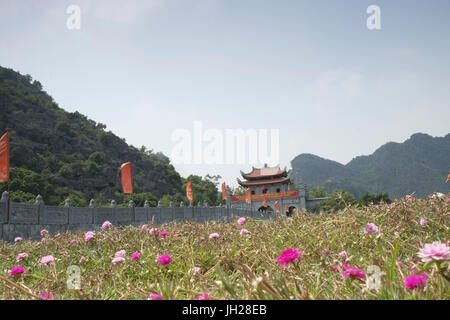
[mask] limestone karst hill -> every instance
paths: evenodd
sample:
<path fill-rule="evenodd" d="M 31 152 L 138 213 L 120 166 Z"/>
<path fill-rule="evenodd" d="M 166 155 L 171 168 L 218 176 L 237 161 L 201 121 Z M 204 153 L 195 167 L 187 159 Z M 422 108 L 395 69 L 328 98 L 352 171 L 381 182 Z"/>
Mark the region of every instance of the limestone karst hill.
<path fill-rule="evenodd" d="M 144 148 L 138 149 L 128 144 L 122 139 L 107 130 L 105 125 L 96 122 L 77 112 L 70 113 L 59 107 L 49 94 L 44 91 L 41 84 L 27 75 L 22 75 L 10 69 L 0 67 L 0 130 L 2 134 L 8 129 L 10 133 L 11 175 L 13 180 L 11 185 L 12 191 L 17 190 L 15 194 L 19 201 L 27 200 L 32 201 L 38 193 L 42 194 L 47 204 L 60 204 L 68 195 L 74 201 L 83 205 L 93 197 L 101 202 L 113 198 L 121 190 L 119 168 L 121 163 L 131 161 L 133 165 L 135 192 L 151 192 L 156 198 L 166 194 L 173 194 L 181 191 L 182 182 L 179 174 L 170 163 L 169 158 L 161 153 L 155 153 Z M 2 189 L 6 188 L 5 184 L 1 184 Z"/>

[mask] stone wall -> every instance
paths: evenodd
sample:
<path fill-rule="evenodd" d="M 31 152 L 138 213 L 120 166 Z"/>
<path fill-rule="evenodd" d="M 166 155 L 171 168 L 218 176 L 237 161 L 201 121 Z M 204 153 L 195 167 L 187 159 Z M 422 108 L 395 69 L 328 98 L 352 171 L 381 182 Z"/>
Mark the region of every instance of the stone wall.
<path fill-rule="evenodd" d="M 92 199 L 88 207 L 72 207 L 69 198 L 64 206 L 47 206 L 41 196 L 37 196 L 35 204 L 29 204 L 9 202 L 10 210 L 8 218 L 8 193 L 4 192 L 0 200 L 0 240 L 11 241 L 20 236 L 24 239 L 30 238 L 40 240 L 40 230 L 45 229 L 51 234 L 63 233 L 67 231 L 74 232 L 100 229 L 101 225 L 108 220 L 115 226 L 138 225 L 153 223 L 156 225 L 173 221 L 193 221 L 202 222 L 216 220 L 227 222 L 231 221 L 237 217 L 246 216 L 258 219 L 267 219 L 279 216 L 272 214 L 243 209 L 233 209 L 225 206 L 209 207 L 206 202 L 202 205 L 194 206 L 184 206 L 182 202 L 177 208 L 172 204 L 168 207 L 164 207 L 159 203 L 158 207 L 150 207 L 147 202 L 143 207 L 135 207 L 131 200 L 128 207 L 122 208 L 117 207 L 113 199 L 109 208 L 97 207 Z"/>

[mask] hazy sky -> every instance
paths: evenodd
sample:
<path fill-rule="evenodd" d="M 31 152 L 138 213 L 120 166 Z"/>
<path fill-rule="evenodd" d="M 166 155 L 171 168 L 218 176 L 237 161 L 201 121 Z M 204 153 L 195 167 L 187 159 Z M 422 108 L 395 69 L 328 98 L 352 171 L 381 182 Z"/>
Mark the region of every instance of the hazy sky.
<path fill-rule="evenodd" d="M 229 129 L 280 129 L 280 165 L 289 167 L 291 159 L 301 153 L 311 153 L 346 164 L 357 155 L 369 154 L 388 141 L 402 142 L 415 132 L 424 132 L 436 137 L 449 133 L 450 107 L 450 1 L 356 0 L 352 1 L 248 0 L 152 0 L 40 1 L 0 0 L 0 64 L 36 78 L 60 106 L 70 112 L 78 111 L 99 122 L 136 147 L 144 146 L 170 156 L 175 143 L 171 141 L 171 134 L 181 127 L 192 132 L 194 121 L 202 121 L 204 128 Z M 241 165 L 174 165 L 182 175 L 214 173 L 222 175 L 229 184 L 235 184 L 240 169 L 250 171 L 251 164 Z M 366 8 L 373 3 L 381 8 L 381 30 L 368 30 Z M 81 8 L 81 30 L 69 30 L 65 24 L 69 16 L 65 11 L 71 3 Z"/>

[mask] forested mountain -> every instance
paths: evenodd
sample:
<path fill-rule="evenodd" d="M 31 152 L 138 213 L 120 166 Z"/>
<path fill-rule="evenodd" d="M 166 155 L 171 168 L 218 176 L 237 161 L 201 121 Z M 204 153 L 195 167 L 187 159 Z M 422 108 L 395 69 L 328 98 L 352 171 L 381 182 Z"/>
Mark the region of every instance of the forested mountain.
<path fill-rule="evenodd" d="M 143 147 L 139 149 L 132 146 L 106 129 L 105 125 L 96 122 L 77 112 L 70 113 L 59 107 L 49 94 L 44 91 L 41 84 L 27 75 L 22 75 L 10 69 L 0 67 L 0 135 L 8 130 L 10 134 L 10 148 L 11 184 L 12 196 L 21 201 L 31 201 L 40 193 L 47 204 L 61 204 L 68 195 L 72 201 L 85 206 L 91 198 L 95 198 L 101 204 L 121 196 L 120 165 L 128 161 L 132 162 L 135 193 L 149 192 L 148 197 L 155 199 L 167 195 L 181 194 L 183 186 L 182 178 L 170 163 L 169 158 L 161 153 L 156 153 Z M 2 191 L 6 189 L 6 184 L 0 184 Z"/>
<path fill-rule="evenodd" d="M 310 154 L 300 154 L 291 161 L 292 169 L 291 175 L 297 183 L 304 183 L 308 185 L 324 187 L 327 192 L 339 189 L 343 189 L 360 198 L 365 192 L 375 193 L 382 192 L 388 192 L 391 197 L 402 197 L 413 192 L 420 197 L 424 197 L 434 192 L 450 193 L 450 183 L 445 183 L 450 167 L 450 133 L 443 137 L 434 137 L 421 133 L 416 133 L 403 143 L 389 142 L 377 149 L 373 154 L 366 156 L 358 156 L 345 165 Z"/>

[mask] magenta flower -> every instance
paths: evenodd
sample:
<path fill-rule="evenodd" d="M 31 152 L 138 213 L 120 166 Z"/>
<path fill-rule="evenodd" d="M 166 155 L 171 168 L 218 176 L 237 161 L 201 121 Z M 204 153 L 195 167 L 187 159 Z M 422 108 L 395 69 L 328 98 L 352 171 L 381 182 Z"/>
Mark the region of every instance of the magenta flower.
<path fill-rule="evenodd" d="M 157 228 L 151 228 L 149 231 L 149 233 L 153 235 L 157 230 Z"/>
<path fill-rule="evenodd" d="M 81 257 L 79 262 L 82 263 L 86 261 L 84 260 L 86 260 L 84 256 Z"/>
<path fill-rule="evenodd" d="M 342 268 L 344 272 L 343 275 L 343 279 L 348 278 L 354 279 L 358 279 L 358 278 L 362 279 L 366 278 L 365 274 L 357 267 L 351 267 L 345 264 L 343 264 L 343 268 Z"/>
<path fill-rule="evenodd" d="M 22 237 L 16 237 L 14 240 L 14 242 L 21 242 L 23 240 Z"/>
<path fill-rule="evenodd" d="M 153 293 L 150 294 L 150 299 L 153 300 L 164 300 L 163 297 L 157 294 Z"/>
<path fill-rule="evenodd" d="M 40 231 L 41 236 L 44 236 L 48 234 L 48 231 L 45 229 L 44 229 Z"/>
<path fill-rule="evenodd" d="M 25 269 L 21 266 L 19 265 L 15 267 L 10 270 L 9 273 L 10 276 L 18 274 L 26 273 Z"/>
<path fill-rule="evenodd" d="M 169 264 L 173 261 L 168 254 L 164 254 L 160 256 L 159 255 L 158 261 L 160 265 L 165 266 Z"/>
<path fill-rule="evenodd" d="M 420 249 L 418 255 L 421 259 L 423 262 L 434 261 L 446 260 L 450 259 L 450 249 L 446 243 L 434 242 L 430 244 L 425 244 L 424 248 Z"/>
<path fill-rule="evenodd" d="M 142 256 L 140 252 L 136 251 L 136 252 L 132 254 L 131 259 L 131 261 L 137 260 L 138 259 Z"/>
<path fill-rule="evenodd" d="M 122 257 L 116 257 L 112 259 L 112 263 L 115 264 L 121 263 L 125 262 L 125 259 Z"/>
<path fill-rule="evenodd" d="M 85 241 L 88 241 L 92 239 L 93 237 L 94 239 L 94 235 L 95 235 L 93 231 L 89 231 L 85 233 Z"/>
<path fill-rule="evenodd" d="M 287 267 L 289 263 L 294 262 L 300 257 L 301 257 L 302 251 L 297 250 L 295 249 L 289 248 L 285 250 L 284 250 L 278 258 L 277 261 L 278 263 L 282 264 L 282 269 L 286 268 Z"/>
<path fill-rule="evenodd" d="M 105 221 L 102 225 L 102 229 L 104 230 L 113 225 L 112 224 L 110 221 Z"/>
<path fill-rule="evenodd" d="M 348 256 L 347 252 L 345 250 L 341 252 L 337 255 L 341 258 L 347 258 Z"/>
<path fill-rule="evenodd" d="M 219 238 L 219 234 L 217 233 L 211 233 L 209 236 L 210 239 L 217 238 Z"/>
<path fill-rule="evenodd" d="M 418 275 L 409 275 L 404 278 L 404 284 L 406 288 L 413 290 L 417 289 L 417 287 L 421 287 L 423 290 L 428 278 L 424 273 L 422 273 Z"/>
<path fill-rule="evenodd" d="M 423 218 L 421 218 L 420 221 L 420 225 L 423 226 L 427 224 L 427 220 Z"/>
<path fill-rule="evenodd" d="M 28 254 L 26 253 L 19 253 L 17 256 L 16 261 L 19 261 L 23 259 L 28 258 Z"/>
<path fill-rule="evenodd" d="M 328 247 L 324 249 L 323 249 L 321 253 L 323 255 L 330 251 L 330 248 Z"/>
<path fill-rule="evenodd" d="M 194 276 L 198 274 L 200 271 L 201 270 L 200 267 L 194 267 L 192 270 Z"/>
<path fill-rule="evenodd" d="M 47 265 L 48 264 L 54 262 L 54 257 L 51 255 L 47 256 L 45 256 L 39 259 L 39 263 Z"/>
<path fill-rule="evenodd" d="M 246 235 L 250 233 L 247 229 L 242 229 L 240 232 L 240 234 L 241 236 Z"/>
<path fill-rule="evenodd" d="M 121 250 L 115 253 L 115 257 L 124 257 L 126 253 L 126 252 L 125 250 Z"/>
<path fill-rule="evenodd" d="M 48 299 L 53 300 L 53 293 L 40 293 L 40 296 L 44 299 Z"/>
<path fill-rule="evenodd" d="M 143 224 L 141 227 L 141 229 L 146 230 L 148 229 L 148 225 L 147 224 Z"/>
<path fill-rule="evenodd" d="M 205 293 L 201 294 L 203 295 L 197 296 L 197 300 L 211 300 L 211 293 L 209 292 Z"/>
<path fill-rule="evenodd" d="M 238 219 L 237 222 L 239 225 L 243 225 L 245 223 L 246 219 L 243 217 L 242 217 Z"/>
<path fill-rule="evenodd" d="M 161 237 L 163 237 L 167 235 L 169 233 L 165 230 L 164 230 L 160 232 L 159 235 Z"/>
<path fill-rule="evenodd" d="M 408 202 L 413 202 L 414 200 L 414 198 L 410 195 L 406 195 L 405 197 Z"/>
<path fill-rule="evenodd" d="M 364 232 L 366 234 L 373 234 L 378 232 L 378 228 L 375 224 L 371 223 L 370 223 L 365 227 Z"/>
<path fill-rule="evenodd" d="M 70 242 L 70 244 L 75 244 L 77 241 L 78 240 L 72 239 Z"/>

